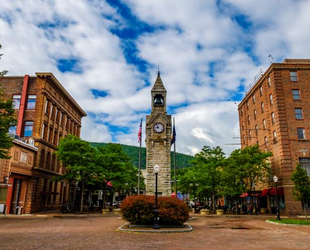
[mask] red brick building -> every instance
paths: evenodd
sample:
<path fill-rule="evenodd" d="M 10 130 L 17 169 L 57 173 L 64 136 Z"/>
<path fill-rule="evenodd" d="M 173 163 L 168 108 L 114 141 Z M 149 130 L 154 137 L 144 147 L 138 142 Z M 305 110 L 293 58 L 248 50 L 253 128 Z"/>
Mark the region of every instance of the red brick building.
<path fill-rule="evenodd" d="M 55 77 L 50 73 L 36 73 L 36 77 L 31 77 L 27 75 L 23 77 L 2 77 L 0 80 L 1 87 L 8 98 L 13 98 L 18 123 L 16 127 L 11 127 L 9 133 L 12 134 L 33 146 L 35 152 L 30 172 L 24 173 L 20 172 L 15 176 L 12 171 L 5 173 L 9 178 L 8 183 L 12 185 L 1 185 L 1 189 L 7 188 L 6 192 L 7 194 L 6 205 L 8 209 L 6 212 L 17 213 L 17 209 L 12 209 L 16 204 L 16 193 L 25 193 L 25 197 L 31 197 L 23 208 L 22 213 L 28 213 L 61 207 L 59 206 L 68 199 L 69 191 L 68 183 L 54 181 L 53 177 L 60 175 L 66 170 L 59 163 L 54 154 L 60 140 L 68 134 L 73 134 L 80 137 L 81 123 L 81 118 L 87 115 Z M 1 165 L 8 164 L 12 168 L 12 164 L 14 160 L 14 149 L 12 149 L 12 157 L 7 164 L 4 159 Z M 24 177 L 28 180 L 27 185 L 24 185 L 24 191 L 21 185 L 17 185 Z M 19 162 L 20 156 L 15 159 Z M 29 168 L 29 166 L 23 166 Z"/>
<path fill-rule="evenodd" d="M 310 100 L 310 59 L 286 59 L 281 63 L 272 63 L 266 72 L 259 75 L 255 79 L 238 107 L 239 115 L 241 142 L 242 147 L 258 144 L 261 150 L 273 152 L 273 155 L 270 160 L 271 170 L 269 178 L 258 186 L 261 192 L 261 203 L 272 211 L 276 204 L 275 193 L 275 184 L 272 179 L 273 175 L 279 177 L 278 187 L 278 192 L 281 211 L 287 214 L 297 214 L 302 212 L 301 203 L 293 200 L 292 193 L 293 184 L 290 179 L 292 173 L 299 162 L 307 171 L 310 177 L 310 108 L 309 104 Z"/>

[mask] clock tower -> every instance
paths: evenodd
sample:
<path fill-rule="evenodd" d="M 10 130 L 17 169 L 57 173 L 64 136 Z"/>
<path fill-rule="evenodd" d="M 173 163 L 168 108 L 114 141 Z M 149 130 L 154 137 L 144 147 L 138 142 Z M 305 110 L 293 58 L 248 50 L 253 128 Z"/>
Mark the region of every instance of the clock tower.
<path fill-rule="evenodd" d="M 146 173 L 147 171 L 146 180 L 146 195 L 153 195 L 155 192 L 155 176 L 153 168 L 156 164 L 160 167 L 158 178 L 158 195 L 171 196 L 171 147 L 171 115 L 167 115 L 166 108 L 166 96 L 167 92 L 160 77 L 160 73 L 158 71 L 158 75 L 154 85 L 151 91 L 151 99 L 152 107 L 151 114 L 146 116 Z"/>

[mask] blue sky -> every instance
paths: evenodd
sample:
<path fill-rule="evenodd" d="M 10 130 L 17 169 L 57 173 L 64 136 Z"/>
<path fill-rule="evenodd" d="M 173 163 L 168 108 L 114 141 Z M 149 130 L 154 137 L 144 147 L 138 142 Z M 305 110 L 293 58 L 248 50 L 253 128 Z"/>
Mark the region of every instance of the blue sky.
<path fill-rule="evenodd" d="M 150 90 L 156 78 L 159 65 L 163 82 L 168 92 L 168 113 L 176 117 L 177 137 L 177 151 L 195 155 L 205 144 L 212 147 L 220 145 L 227 154 L 239 147 L 227 144 L 238 143 L 239 130 L 237 106 L 244 95 L 244 90 L 261 68 L 264 72 L 269 66 L 272 59 L 267 55 L 272 54 L 274 62 L 282 62 L 284 58 L 310 58 L 309 51 L 310 38 L 309 25 L 310 1 L 306 0 L 208 0 L 158 0 L 154 1 L 136 0 L 28 0 L 26 6 L 23 0 L 8 1 L 0 0 L 0 42 L 3 46 L 0 70 L 7 69 L 10 75 L 35 75 L 35 72 L 52 72 L 89 115 L 82 120 L 82 138 L 91 141 L 116 142 L 138 146 L 137 136 L 140 119 L 150 112 L 151 101 Z"/>

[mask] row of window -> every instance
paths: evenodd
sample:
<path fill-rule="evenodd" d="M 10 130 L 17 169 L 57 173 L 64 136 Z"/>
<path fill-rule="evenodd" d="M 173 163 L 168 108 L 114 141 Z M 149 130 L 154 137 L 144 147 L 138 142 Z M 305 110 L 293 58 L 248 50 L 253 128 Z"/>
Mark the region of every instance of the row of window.
<path fill-rule="evenodd" d="M 41 168 L 53 171 L 59 173 L 60 167 L 60 163 L 58 159 L 57 160 L 56 155 L 52 154 L 52 157 L 50 152 L 45 153 L 45 150 L 43 149 L 41 150 L 40 161 L 40 166 Z"/>
<path fill-rule="evenodd" d="M 29 95 L 27 96 L 27 100 L 26 109 L 29 110 L 33 110 L 35 109 L 36 101 L 36 95 Z M 17 94 L 19 95 L 14 94 L 16 95 L 13 95 L 13 109 L 17 110 L 20 109 L 21 99 L 21 95 Z"/>
<path fill-rule="evenodd" d="M 306 139 L 306 135 L 305 128 L 299 127 L 301 128 L 297 128 L 297 138 L 301 140 L 302 140 Z M 274 144 L 277 143 L 277 135 L 276 131 L 273 131 L 273 142 Z M 268 139 L 266 135 L 264 138 L 264 144 L 267 149 L 268 146 Z M 258 138 L 252 136 L 251 129 L 249 132 L 249 139 L 251 140 L 253 138 Z M 243 135 L 243 144 L 246 144 L 246 137 L 247 136 Z M 256 131 L 256 135 L 258 135 L 258 128 Z M 258 140 L 257 143 L 258 145 Z"/>
<path fill-rule="evenodd" d="M 56 198 L 58 194 L 59 193 L 59 196 L 58 203 L 62 203 L 66 202 L 67 198 L 67 187 L 63 182 L 59 183 L 58 181 L 54 182 L 47 179 L 44 179 L 43 188 L 43 202 L 42 200 L 43 206 L 45 206 L 51 204 L 56 204 Z M 59 186 L 60 183 L 60 187 Z"/>
<path fill-rule="evenodd" d="M 73 120 L 70 120 L 70 118 L 53 104 L 51 101 L 46 100 L 45 104 L 45 108 L 44 110 L 45 114 L 51 118 L 51 119 L 56 121 L 57 124 L 59 124 L 64 127 L 72 133 L 77 134 L 73 131 L 77 130 L 77 124 L 75 124 Z"/>

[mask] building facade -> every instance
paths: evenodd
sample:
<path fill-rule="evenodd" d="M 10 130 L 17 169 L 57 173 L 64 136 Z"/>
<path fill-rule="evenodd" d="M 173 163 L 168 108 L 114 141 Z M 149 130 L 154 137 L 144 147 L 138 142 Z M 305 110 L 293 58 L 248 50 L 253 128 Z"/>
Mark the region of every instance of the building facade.
<path fill-rule="evenodd" d="M 276 206 L 276 192 L 274 183 L 272 177 L 276 175 L 279 179 L 278 184 L 278 192 L 280 209 L 287 214 L 297 214 L 302 212 L 302 207 L 300 202 L 294 201 L 292 194 L 293 183 L 290 179 L 293 171 L 298 163 L 302 165 L 307 171 L 310 177 L 310 106 L 308 105 L 310 101 L 310 59 L 286 59 L 281 63 L 272 63 L 266 72 L 259 75 L 255 80 L 238 107 L 239 115 L 241 142 L 242 147 L 258 144 L 261 150 L 274 153 L 270 160 L 271 171 L 266 181 L 257 185 L 256 191 L 261 195 L 261 202 L 272 212 Z"/>
<path fill-rule="evenodd" d="M 64 173 L 65 169 L 59 162 L 54 153 L 57 149 L 60 139 L 69 134 L 80 136 L 81 124 L 81 118 L 87 115 L 55 77 L 52 73 L 36 73 L 36 77 L 31 77 L 27 75 L 23 77 L 1 77 L 0 83 L 5 95 L 9 98 L 13 98 L 13 104 L 16 114 L 18 122 L 16 127 L 11 127 L 9 133 L 35 147 L 37 150 L 33 159 L 33 163 L 31 167 L 31 177 L 28 185 L 31 190 L 27 191 L 31 194 L 31 201 L 27 207 L 20 212 L 24 213 L 28 213 L 56 208 L 60 207 L 62 203 L 67 201 L 69 194 L 69 186 L 65 181 L 57 182 L 53 178 Z M 15 176 L 11 174 L 8 181 L 13 185 L 8 187 L 8 195 L 14 187 Z M 10 199 L 7 199 L 7 207 L 14 205 Z M 16 211 L 9 211 L 15 213 Z"/>
<path fill-rule="evenodd" d="M 146 116 L 146 187 L 146 195 L 153 195 L 155 192 L 155 181 L 154 166 L 157 164 L 160 168 L 158 175 L 158 195 L 171 196 L 171 157 L 170 153 L 171 149 L 171 115 L 167 115 L 166 108 L 166 103 L 167 92 L 164 86 L 159 73 L 151 92 L 152 107 L 151 114 Z"/>

